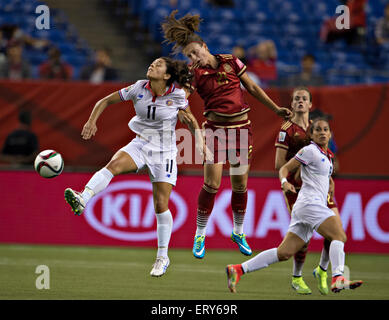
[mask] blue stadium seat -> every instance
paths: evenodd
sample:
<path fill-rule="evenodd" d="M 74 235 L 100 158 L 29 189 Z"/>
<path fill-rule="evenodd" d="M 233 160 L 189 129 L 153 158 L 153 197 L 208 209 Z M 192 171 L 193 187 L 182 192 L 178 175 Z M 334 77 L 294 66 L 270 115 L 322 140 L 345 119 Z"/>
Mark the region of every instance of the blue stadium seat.
<path fill-rule="evenodd" d="M 52 28 L 49 33 L 49 35 L 48 37 L 50 41 L 55 42 L 57 43 L 66 41 L 66 37 L 62 30 L 60 30 Z"/>
<path fill-rule="evenodd" d="M 182 0 L 177 3 L 181 15 L 185 14 L 190 9 L 190 13 L 199 13 L 204 20 L 201 29 L 201 35 L 207 43 L 212 52 L 225 52 L 234 45 L 239 44 L 247 48 L 252 46 L 263 40 L 272 39 L 276 43 L 281 72 L 290 72 L 299 66 L 301 57 L 307 53 L 312 53 L 316 58 L 318 67 L 322 73 L 328 72 L 331 83 L 345 83 L 349 84 L 362 82 L 366 79 L 356 75 L 343 76 L 331 74 L 334 68 L 350 74 L 369 67 L 368 63 L 374 61 L 383 67 L 385 62 L 389 64 L 389 59 L 384 59 L 386 52 L 381 50 L 381 58 L 371 58 L 378 55 L 369 44 L 363 55 L 360 48 L 354 49 L 343 41 L 339 41 L 329 44 L 320 43 L 319 35 L 322 23 L 326 19 L 334 16 L 336 7 L 341 4 L 339 0 L 328 0 L 324 1 L 310 0 L 235 0 L 236 7 L 227 9 L 217 9 L 204 0 Z M 143 25 L 148 28 L 157 42 L 162 41 L 160 22 L 172 9 L 168 0 L 148 0 L 142 1 L 126 0 L 132 8 L 132 12 L 138 11 Z M 387 0 L 368 1 L 367 11 L 369 26 L 368 39 L 371 39 L 372 27 L 379 16 L 382 16 L 383 8 Z M 164 45 L 162 49 L 169 53 L 169 47 Z M 380 79 L 372 77 L 368 78 L 374 81 Z"/>
<path fill-rule="evenodd" d="M 39 65 L 47 60 L 47 55 L 37 50 L 32 50 L 30 51 L 25 51 L 24 54 L 25 58 L 33 65 Z"/>
<path fill-rule="evenodd" d="M 58 43 L 57 46 L 61 53 L 65 55 L 72 54 L 76 52 L 76 49 L 72 43 L 69 43 L 66 42 L 62 43 Z"/>
<path fill-rule="evenodd" d="M 80 67 L 84 66 L 87 62 L 87 59 L 84 57 L 80 55 L 76 54 L 62 54 L 61 56 L 63 60 L 75 67 Z"/>

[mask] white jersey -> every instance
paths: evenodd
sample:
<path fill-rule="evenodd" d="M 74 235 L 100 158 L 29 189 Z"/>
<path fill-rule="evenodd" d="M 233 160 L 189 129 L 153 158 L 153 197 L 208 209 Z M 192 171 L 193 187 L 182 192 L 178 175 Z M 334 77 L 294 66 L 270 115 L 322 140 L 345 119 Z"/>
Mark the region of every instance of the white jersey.
<path fill-rule="evenodd" d="M 311 141 L 311 144 L 303 148 L 296 154 L 295 159 L 302 163 L 301 172 L 302 186 L 297 198 L 296 203 L 302 204 L 304 203 L 315 204 L 313 203 L 321 204 L 326 206 L 329 187 L 329 180 L 333 170 L 333 164 L 330 156 L 315 143 Z"/>
<path fill-rule="evenodd" d="M 147 147 L 153 150 L 162 152 L 167 151 L 177 151 L 175 129 L 177 121 L 177 115 L 179 110 L 185 110 L 188 106 L 188 101 L 185 96 L 185 90 L 177 88 L 172 84 L 162 96 L 154 96 L 150 86 L 150 81 L 146 80 L 140 80 L 128 87 L 119 90 L 120 98 L 124 101 L 132 100 L 134 104 L 136 115 L 130 121 L 128 125 L 130 129 L 142 138 L 150 142 Z"/>

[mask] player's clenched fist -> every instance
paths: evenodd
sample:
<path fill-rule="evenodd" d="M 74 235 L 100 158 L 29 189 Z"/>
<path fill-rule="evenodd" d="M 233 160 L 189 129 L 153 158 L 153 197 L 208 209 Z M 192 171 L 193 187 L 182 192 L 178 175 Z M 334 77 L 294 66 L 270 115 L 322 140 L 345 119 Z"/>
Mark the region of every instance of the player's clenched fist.
<path fill-rule="evenodd" d="M 288 182 L 286 182 L 282 184 L 282 188 L 285 193 L 295 193 L 295 194 L 297 193 L 294 186 L 290 183 Z"/>

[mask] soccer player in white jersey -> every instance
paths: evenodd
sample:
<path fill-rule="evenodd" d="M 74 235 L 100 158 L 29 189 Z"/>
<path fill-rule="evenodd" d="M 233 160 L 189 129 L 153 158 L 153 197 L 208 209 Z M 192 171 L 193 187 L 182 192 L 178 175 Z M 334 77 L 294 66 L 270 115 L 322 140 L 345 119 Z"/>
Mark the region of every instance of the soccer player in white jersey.
<path fill-rule="evenodd" d="M 327 119 L 319 118 L 311 124 L 311 144 L 304 147 L 279 170 L 279 177 L 284 191 L 296 193 L 295 187 L 286 180 L 289 172 L 294 172 L 301 167 L 302 186 L 292 211 L 291 221 L 286 235 L 278 247 L 263 251 L 251 259 L 241 264 L 233 265 L 228 265 L 226 269 L 228 281 L 228 286 L 231 292 L 236 292 L 236 285 L 243 274 L 265 268 L 274 263 L 287 260 L 302 248 L 311 239 L 314 229 L 325 238 L 331 241 L 329 253 L 332 270 L 332 280 L 331 289 L 334 293 L 346 289 L 355 289 L 363 283 L 359 280 L 353 281 L 348 280 L 343 276 L 345 260 L 344 246 L 346 236 L 341 224 L 333 211 L 326 206 L 327 198 L 333 166 L 331 152 L 328 148 L 328 143 L 331 136 L 329 125 Z"/>
<path fill-rule="evenodd" d="M 81 215 L 87 203 L 92 197 L 106 188 L 114 176 L 124 173 L 136 172 L 144 167 L 148 168 L 150 179 L 152 183 L 154 206 L 156 214 L 158 245 L 157 257 L 150 274 L 154 276 L 162 276 L 169 265 L 168 249 L 173 223 L 172 215 L 168 207 L 168 203 L 172 187 L 176 184 L 177 174 L 176 156 L 177 152 L 175 130 L 178 114 L 183 113 L 182 117 L 192 133 L 196 135 L 196 149 L 202 154 L 203 140 L 197 122 L 190 110 L 184 89 L 176 88 L 175 82 L 182 86 L 189 82 L 192 75 L 184 62 L 162 57 L 155 60 L 149 67 L 147 73 L 148 80 L 139 80 L 134 84 L 109 95 L 97 102 L 81 133 L 83 139 L 89 139 L 96 134 L 97 129 L 96 122 L 100 115 L 108 106 L 119 102 L 132 100 L 137 114 L 129 121 L 129 128 L 138 135 L 127 145 L 117 151 L 107 165 L 95 173 L 86 185 L 82 193 L 69 188 L 65 189 L 65 199 L 76 215 Z"/>

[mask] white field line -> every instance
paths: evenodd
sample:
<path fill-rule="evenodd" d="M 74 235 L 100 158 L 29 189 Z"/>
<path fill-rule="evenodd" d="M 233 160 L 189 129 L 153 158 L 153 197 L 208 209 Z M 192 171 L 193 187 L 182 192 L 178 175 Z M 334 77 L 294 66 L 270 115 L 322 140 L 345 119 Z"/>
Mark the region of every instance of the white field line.
<path fill-rule="evenodd" d="M 44 259 L 13 259 L 2 257 L 0 260 L 0 266 L 30 266 L 35 267 L 39 265 L 46 265 L 50 268 L 51 267 L 76 268 L 95 269 L 118 268 L 122 269 L 133 268 L 149 268 L 154 261 L 150 261 L 150 263 L 109 261 L 83 260 Z M 180 272 L 203 273 L 221 274 L 225 272 L 224 266 L 217 268 L 205 265 L 197 266 L 195 260 L 193 264 L 175 263 L 171 260 L 171 268 L 173 267 L 175 271 Z M 389 272 L 373 272 L 357 271 L 358 278 L 375 280 L 389 280 Z M 290 271 L 289 266 L 282 268 L 274 266 L 270 266 L 266 271 L 278 274 L 286 274 Z M 305 270 L 305 276 L 311 275 L 311 270 Z M 353 274 L 351 269 L 351 275 Z"/>

